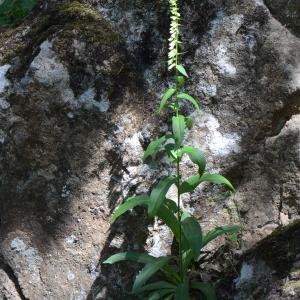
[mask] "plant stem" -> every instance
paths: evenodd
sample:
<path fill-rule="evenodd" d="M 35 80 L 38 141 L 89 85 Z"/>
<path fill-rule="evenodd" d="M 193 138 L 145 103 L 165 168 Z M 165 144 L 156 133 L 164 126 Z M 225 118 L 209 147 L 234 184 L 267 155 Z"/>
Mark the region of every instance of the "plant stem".
<path fill-rule="evenodd" d="M 181 282 L 183 282 L 183 271 L 182 252 L 182 234 L 181 221 L 180 198 L 180 160 L 181 159 L 177 158 L 177 182 L 177 216 L 179 227 L 179 238 L 178 245 L 179 247 L 178 252 L 179 270 Z"/>
<path fill-rule="evenodd" d="M 178 255 L 180 279 L 182 283 L 184 278 L 183 269 L 182 248 L 182 238 L 181 217 L 181 213 L 180 192 L 180 160 L 177 156 L 176 164 L 177 178 L 177 216 L 179 227 Z M 176 94 L 176 114 L 178 118 L 179 113 L 179 109 L 178 92 L 179 88 L 177 80 L 178 74 L 177 66 L 179 65 L 179 27 L 177 22 L 177 29 L 175 41 L 176 56 L 175 57 L 175 72 Z M 178 12 L 177 1 L 175 2 L 176 6 L 176 12 Z"/>

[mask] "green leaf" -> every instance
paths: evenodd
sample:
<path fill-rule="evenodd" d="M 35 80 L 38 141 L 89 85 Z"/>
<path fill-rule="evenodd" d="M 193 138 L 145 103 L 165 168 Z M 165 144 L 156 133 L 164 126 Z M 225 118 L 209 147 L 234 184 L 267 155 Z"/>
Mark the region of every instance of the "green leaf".
<path fill-rule="evenodd" d="M 169 98 L 170 99 L 176 91 L 176 89 L 175 88 L 171 88 L 167 90 L 164 94 L 160 103 L 160 106 L 158 112 L 160 113 L 162 111 L 166 104 Z"/>
<path fill-rule="evenodd" d="M 166 142 L 167 138 L 166 136 L 163 136 L 151 142 L 148 146 L 144 153 L 143 160 L 145 160 L 150 156 L 154 156 L 157 152 L 162 144 Z"/>
<path fill-rule="evenodd" d="M 161 270 L 161 271 L 166 279 L 171 282 L 172 282 L 177 285 L 179 282 L 180 284 L 180 277 L 178 273 L 174 270 L 173 266 L 165 265 Z"/>
<path fill-rule="evenodd" d="M 201 178 L 201 182 L 205 182 L 205 181 L 217 184 L 223 184 L 227 186 L 230 190 L 234 192 L 235 190 L 230 181 L 223 176 L 218 174 L 214 174 L 204 173 Z"/>
<path fill-rule="evenodd" d="M 162 205 L 161 205 L 157 213 L 157 215 L 172 231 L 178 242 L 179 240 L 179 228 L 180 230 L 179 224 L 177 219 L 171 210 L 164 204 Z"/>
<path fill-rule="evenodd" d="M 186 211 L 182 211 L 181 216 L 181 221 L 183 221 L 187 218 L 191 217 L 191 215 Z"/>
<path fill-rule="evenodd" d="M 177 65 L 176 68 L 178 71 L 179 72 L 183 75 L 188 78 L 188 75 L 185 69 L 182 65 Z"/>
<path fill-rule="evenodd" d="M 199 113 L 200 109 L 199 104 L 197 102 L 193 97 L 185 93 L 179 93 L 177 96 L 177 98 L 186 100 L 192 103 L 194 106 L 197 112 L 198 111 Z"/>
<path fill-rule="evenodd" d="M 192 217 L 187 217 L 189 218 L 185 218 L 182 222 L 181 221 L 183 233 L 185 237 L 189 244 L 191 251 L 192 249 L 194 259 L 196 259 L 199 257 L 201 248 L 202 246 L 202 233 L 200 225 L 196 219 Z"/>
<path fill-rule="evenodd" d="M 206 161 L 204 155 L 199 149 L 186 145 L 181 149 L 181 155 L 186 154 L 187 154 L 192 162 L 198 165 L 199 169 L 198 172 L 201 176 L 204 173 L 206 165 Z"/>
<path fill-rule="evenodd" d="M 165 150 L 170 161 L 172 162 L 177 159 L 177 155 L 175 149 L 175 144 L 171 143 L 164 145 Z"/>
<path fill-rule="evenodd" d="M 206 297 L 206 300 L 217 300 L 216 295 L 216 293 L 214 287 L 207 283 L 199 282 L 192 282 L 191 284 L 191 288 L 194 289 L 200 290 L 202 294 Z"/>
<path fill-rule="evenodd" d="M 174 201 L 170 199 L 168 199 L 166 198 L 164 202 L 165 205 L 175 214 L 177 214 L 178 206 L 177 208 L 177 203 Z"/>
<path fill-rule="evenodd" d="M 147 280 L 151 278 L 153 275 L 167 264 L 171 258 L 172 257 L 158 257 L 160 258 L 156 258 L 155 261 L 148 263 L 145 266 L 139 273 L 136 277 L 133 287 L 132 292 L 135 293 L 145 284 Z"/>
<path fill-rule="evenodd" d="M 176 287 L 177 286 L 166 281 L 157 281 L 159 282 L 152 283 L 145 285 L 138 290 L 135 291 L 135 294 L 141 293 L 147 291 L 159 290 L 166 289 L 175 290 Z"/>
<path fill-rule="evenodd" d="M 240 230 L 240 226 L 236 225 L 228 225 L 224 226 L 218 227 L 210 231 L 205 235 L 203 239 L 203 243 L 202 247 L 203 247 L 209 243 L 211 241 L 220 235 L 228 233 L 236 233 Z"/>
<path fill-rule="evenodd" d="M 175 291 L 175 300 L 189 300 L 189 288 L 187 280 L 184 281 L 184 282 L 178 285 Z"/>
<path fill-rule="evenodd" d="M 112 223 L 114 223 L 118 218 L 129 210 L 134 208 L 134 207 L 148 204 L 150 200 L 150 197 L 147 195 L 142 195 L 138 196 L 128 198 L 122 205 L 121 205 L 115 210 L 112 216 Z"/>
<path fill-rule="evenodd" d="M 194 191 L 201 182 L 201 176 L 199 175 L 194 175 L 190 177 L 183 182 L 182 183 L 180 186 L 180 192 L 181 194 Z"/>
<path fill-rule="evenodd" d="M 164 289 L 162 290 L 156 291 L 152 293 L 148 296 L 145 298 L 143 299 L 148 300 L 154 300 L 163 299 L 163 297 L 168 295 L 169 294 L 173 293 L 174 290 L 172 289 Z"/>
<path fill-rule="evenodd" d="M 182 76 L 177 76 L 176 79 L 176 81 L 178 88 L 182 88 L 184 86 L 185 82 L 185 78 Z"/>
<path fill-rule="evenodd" d="M 175 183 L 178 177 L 174 176 L 168 176 L 164 178 L 156 185 L 158 186 L 154 187 L 150 195 L 150 201 L 148 207 L 148 213 L 150 217 L 154 217 L 159 209 L 165 198 L 165 196 L 171 185 Z"/>
<path fill-rule="evenodd" d="M 209 182 L 217 184 L 223 184 L 227 186 L 230 190 L 234 191 L 234 188 L 228 180 L 224 177 L 218 174 L 212 174 L 206 173 L 201 176 L 199 175 L 194 175 L 190 177 L 183 182 L 182 183 L 180 187 L 180 192 L 181 194 L 194 191 L 200 183 L 205 182 Z"/>
<path fill-rule="evenodd" d="M 176 116 L 173 116 L 172 121 L 172 128 L 177 148 L 178 147 L 181 145 L 184 138 L 185 124 L 184 116 L 180 115 Z"/>
<path fill-rule="evenodd" d="M 193 253 L 191 249 L 189 249 L 183 252 L 183 271 L 186 272 L 187 272 L 190 264 L 193 258 Z"/>
<path fill-rule="evenodd" d="M 121 252 L 123 253 L 118 253 L 111 256 L 106 260 L 102 263 L 107 264 L 113 264 L 122 261 L 132 261 L 137 263 L 141 263 L 145 264 L 154 262 L 156 258 L 146 253 L 126 252 Z"/>

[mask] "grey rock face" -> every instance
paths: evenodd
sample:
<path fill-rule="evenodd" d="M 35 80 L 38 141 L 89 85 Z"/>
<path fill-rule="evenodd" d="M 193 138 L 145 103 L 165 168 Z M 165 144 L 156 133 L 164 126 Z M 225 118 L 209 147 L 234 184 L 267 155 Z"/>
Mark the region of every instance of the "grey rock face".
<path fill-rule="evenodd" d="M 299 1 L 295 0 L 286 1 L 280 0 L 276 0 L 272 1 L 270 0 L 266 0 L 265 2 L 276 19 L 277 19 L 285 26 L 290 29 L 299 37 L 300 33 L 300 5 Z"/>
<path fill-rule="evenodd" d="M 126 292 L 136 268 L 127 264 L 106 268 L 98 262 L 115 252 L 130 250 L 141 251 L 145 249 L 156 255 L 169 253 L 173 241 L 170 232 L 160 223 L 149 223 L 140 211 L 133 211 L 110 228 L 110 215 L 126 196 L 147 192 L 154 181 L 173 170 L 163 158 L 157 163 L 142 164 L 142 152 L 152 138 L 169 130 L 165 115 L 160 119 L 153 114 L 164 90 L 172 81 L 166 70 L 168 23 L 167 1 L 138 1 L 52 1 L 43 5 L 16 28 L 2 30 L 0 38 L 0 208 L 1 255 L 6 268 L 0 266 L 0 296 L 16 299 L 127 299 Z M 207 156 L 208 170 L 226 174 L 237 188 L 237 193 L 230 197 L 217 187 L 201 186 L 193 195 L 183 197 L 185 207 L 199 217 L 205 232 L 216 226 L 238 222 L 244 227 L 239 240 L 238 252 L 259 251 L 254 246 L 273 232 L 299 218 L 300 206 L 299 158 L 300 124 L 300 43 L 297 26 L 290 22 L 287 27 L 278 12 L 289 17 L 280 7 L 280 1 L 246 1 L 190 1 L 182 5 L 184 54 L 183 61 L 190 75 L 186 90 L 200 100 L 203 110 L 201 114 L 193 113 L 195 124 L 187 137 L 186 143 L 202 148 Z M 299 252 L 297 247 L 288 271 L 275 268 L 271 261 L 264 256 L 248 258 L 242 255 L 235 280 L 227 284 L 223 299 L 272 299 L 298 299 L 297 263 Z M 214 254 L 201 272 L 204 279 L 220 278 L 231 260 L 216 257 L 223 251 L 224 240 L 220 239 L 206 249 Z M 297 236 L 284 233 L 274 237 L 274 246 Z M 193 166 L 186 160 L 185 176 L 193 173 Z M 183 109 L 187 115 L 193 111 L 187 104 Z M 287 251 L 280 254 L 283 258 L 288 255 Z M 174 196 L 174 188 L 170 193 L 170 199 Z M 264 290 L 257 288 L 261 282 Z"/>

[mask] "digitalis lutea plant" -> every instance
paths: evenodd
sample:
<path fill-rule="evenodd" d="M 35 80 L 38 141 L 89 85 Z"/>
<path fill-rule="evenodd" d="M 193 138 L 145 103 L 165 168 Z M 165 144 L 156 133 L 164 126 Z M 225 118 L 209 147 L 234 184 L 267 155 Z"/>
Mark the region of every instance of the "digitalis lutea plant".
<path fill-rule="evenodd" d="M 146 253 L 125 252 L 116 254 L 107 259 L 104 263 L 111 264 L 126 260 L 138 263 L 143 265 L 133 284 L 132 292 L 137 298 L 150 300 L 165 299 L 188 300 L 191 288 L 197 290 L 208 300 L 216 300 L 215 289 L 208 283 L 193 281 L 190 277 L 190 271 L 192 264 L 201 260 L 203 247 L 220 235 L 228 233 L 237 233 L 240 228 L 236 225 L 229 225 L 216 228 L 204 235 L 198 221 L 181 208 L 181 194 L 193 192 L 202 182 L 207 182 L 224 185 L 233 193 L 234 188 L 228 179 L 218 174 L 212 174 L 205 172 L 206 166 L 206 161 L 202 152 L 198 149 L 188 145 L 183 145 L 185 131 L 192 127 L 192 119 L 181 114 L 180 107 L 180 101 L 188 101 L 192 103 L 196 110 L 200 110 L 198 103 L 193 97 L 183 91 L 185 81 L 188 75 L 180 60 L 180 42 L 179 37 L 180 15 L 177 0 L 170 0 L 171 19 L 168 61 L 168 67 L 170 71 L 175 70 L 175 86 L 167 90 L 162 97 L 158 111 L 159 113 L 168 106 L 173 113 L 172 122 L 172 133 L 160 137 L 149 144 L 144 154 L 143 160 L 154 159 L 158 151 L 162 151 L 175 166 L 176 174 L 162 178 L 157 185 L 153 187 L 151 193 L 128 198 L 124 203 L 115 210 L 112 219 L 113 223 L 123 214 L 137 206 L 142 206 L 146 208 L 150 218 L 159 217 L 171 230 L 178 246 L 178 252 L 173 256 L 154 257 Z M 198 172 L 189 178 L 183 179 L 181 175 L 181 162 L 184 155 L 188 156 L 191 161 L 197 166 Z M 174 183 L 177 188 L 177 203 L 167 198 L 166 195 L 169 189 Z M 155 274 L 161 280 L 157 281 L 152 280 Z"/>

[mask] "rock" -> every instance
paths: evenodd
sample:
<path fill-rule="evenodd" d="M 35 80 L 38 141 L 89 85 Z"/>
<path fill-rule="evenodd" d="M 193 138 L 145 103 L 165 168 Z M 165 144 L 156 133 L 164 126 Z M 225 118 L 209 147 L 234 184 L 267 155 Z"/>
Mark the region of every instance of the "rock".
<path fill-rule="evenodd" d="M 135 210 L 110 227 L 110 213 L 128 196 L 148 192 L 154 182 L 172 171 L 172 167 L 158 154 L 158 162 L 142 163 L 142 154 L 150 140 L 169 131 L 168 116 L 157 117 L 154 113 L 164 91 L 173 82 L 166 69 L 168 26 L 167 1 L 138 1 L 45 1 L 25 19 L 14 27 L 1 29 L 0 46 L 0 208 L 1 255 L 6 268 L 1 267 L 0 296 L 33 299 L 125 299 L 137 267 L 129 265 L 104 266 L 98 263 L 113 253 L 131 250 L 140 251 L 147 250 L 156 256 L 170 252 L 173 236 L 160 222 L 150 223 L 141 210 Z M 299 184 L 299 138 L 300 42 L 296 23 L 289 20 L 287 28 L 282 18 L 289 18 L 288 6 L 282 11 L 280 1 L 244 1 L 200 1 L 188 0 L 182 5 L 183 61 L 190 76 L 185 89 L 201 101 L 201 114 L 193 113 L 194 125 L 184 142 L 202 148 L 207 157 L 207 169 L 227 175 L 237 189 L 236 195 L 230 196 L 221 188 L 204 185 L 192 194 L 183 196 L 184 206 L 200 219 L 204 233 L 216 226 L 239 222 L 244 228 L 237 240 L 220 238 L 205 249 L 211 251 L 210 262 L 203 266 L 203 277 L 214 280 L 232 263 L 232 252 L 244 258 L 240 276 L 236 276 L 236 293 L 229 296 L 240 299 L 252 292 L 260 297 L 277 297 L 279 292 L 286 297 L 298 297 L 297 258 L 286 261 L 286 252 L 281 255 L 288 265 L 283 275 L 273 266 L 280 263 L 276 256 L 247 258 L 242 255 L 246 251 L 259 252 L 260 241 L 271 247 L 274 254 L 280 250 L 266 242 L 283 224 L 288 228 L 280 233 L 280 244 L 295 239 L 288 226 L 300 217 Z M 191 175 L 195 170 L 186 158 L 183 176 Z M 188 103 L 181 108 L 188 115 L 193 111 Z M 174 188 L 169 195 L 174 196 Z"/>
<path fill-rule="evenodd" d="M 8 271 L 1 268 L 0 271 L 0 295 L 1 299 L 14 300 L 20 300 L 22 299 L 19 294 L 14 283 L 8 275 L 6 271 Z"/>
<path fill-rule="evenodd" d="M 300 246 L 298 237 L 300 228 L 298 220 L 285 228 L 274 231 L 270 236 L 260 241 L 258 245 L 252 249 L 243 257 L 239 275 L 234 281 L 236 292 L 232 299 L 244 300 L 245 299 L 299 299 L 299 262 Z"/>
<path fill-rule="evenodd" d="M 299 1 L 295 0 L 289 1 L 288 2 L 281 0 L 276 0 L 274 1 L 270 0 L 266 0 L 265 2 L 274 16 L 281 22 L 283 26 L 285 26 L 293 31 L 293 33 L 299 37 L 300 33 L 300 6 Z"/>

